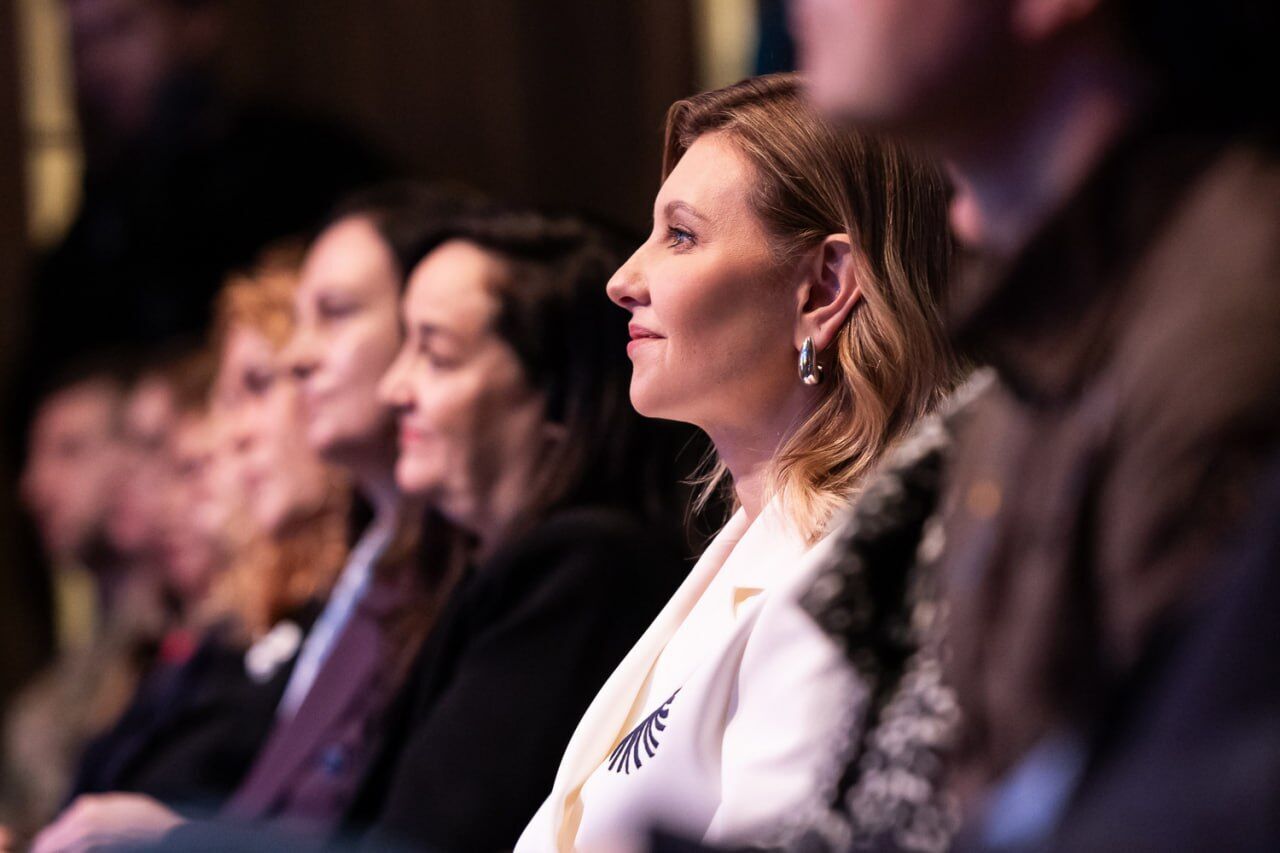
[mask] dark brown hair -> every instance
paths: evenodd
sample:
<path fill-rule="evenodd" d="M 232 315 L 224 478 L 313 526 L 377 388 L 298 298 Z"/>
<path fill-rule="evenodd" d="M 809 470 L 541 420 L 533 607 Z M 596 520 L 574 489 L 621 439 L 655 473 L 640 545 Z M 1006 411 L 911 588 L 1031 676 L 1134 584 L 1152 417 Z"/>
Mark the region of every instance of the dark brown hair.
<path fill-rule="evenodd" d="M 546 395 L 548 418 L 564 427 L 563 438 L 539 459 L 532 490 L 513 531 L 525 528 L 561 505 L 586 504 L 624 507 L 650 519 L 671 522 L 681 516 L 681 446 L 690 439 L 686 428 L 645 421 L 636 414 L 629 401 L 631 366 L 626 354 L 627 316 L 609 301 L 604 287 L 627 254 L 623 237 L 579 217 L 496 209 L 453 219 L 432 237 L 434 247 L 453 239 L 467 241 L 496 256 L 508 273 L 492 286 L 499 306 L 494 328 L 515 352 L 531 385 Z"/>
<path fill-rule="evenodd" d="M 454 218 L 487 210 L 491 205 L 483 196 L 466 188 L 414 181 L 393 181 L 362 189 L 346 197 L 332 210 L 320 231 L 346 219 L 362 219 L 369 222 L 391 252 L 397 267 L 399 285 L 403 289 L 408 275 L 434 243 L 434 238 L 444 224 Z"/>

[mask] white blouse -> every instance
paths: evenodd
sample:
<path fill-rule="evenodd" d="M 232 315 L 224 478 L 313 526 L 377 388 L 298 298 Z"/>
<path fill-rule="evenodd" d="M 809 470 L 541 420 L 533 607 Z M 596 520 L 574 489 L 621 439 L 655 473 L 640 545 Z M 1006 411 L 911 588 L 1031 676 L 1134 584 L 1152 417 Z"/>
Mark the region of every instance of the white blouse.
<path fill-rule="evenodd" d="M 656 826 L 712 844 L 767 843 L 803 812 L 819 809 L 830 792 L 854 711 L 863 705 L 867 691 L 841 654 L 797 603 L 832 548 L 832 535 L 809 548 L 772 501 L 752 524 L 740 510 L 710 545 L 675 595 L 611 676 L 584 715 L 565 752 L 553 789 L 518 841 L 516 853 L 616 850 L 630 845 Z"/>

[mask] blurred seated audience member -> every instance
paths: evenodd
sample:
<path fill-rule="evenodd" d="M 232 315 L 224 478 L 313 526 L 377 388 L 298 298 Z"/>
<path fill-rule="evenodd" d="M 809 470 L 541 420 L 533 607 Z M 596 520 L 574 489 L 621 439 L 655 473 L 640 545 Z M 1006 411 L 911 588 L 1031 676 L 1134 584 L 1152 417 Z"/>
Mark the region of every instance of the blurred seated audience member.
<path fill-rule="evenodd" d="M 951 259 L 944 184 L 940 171 L 896 145 L 866 134 L 832 131 L 808 109 L 795 74 L 763 76 L 677 102 L 668 113 L 662 187 L 655 200 L 653 233 L 608 283 L 609 296 L 631 314 L 632 403 L 641 414 L 695 424 L 714 442 L 718 464 L 710 483 L 732 487 L 738 510 L 708 547 L 688 578 L 595 697 L 569 743 L 549 795 L 520 838 L 516 851 L 627 849 L 658 825 L 708 844 L 778 845 L 824 803 L 855 721 L 865 717 L 872 687 L 801 608 L 799 599 L 839 542 L 837 514 L 859 495 L 884 454 L 939 402 L 954 380 L 938 302 Z"/>
<path fill-rule="evenodd" d="M 4 768 L 0 776 L 0 819 L 22 837 L 50 818 L 66 795 L 74 764 L 86 740 L 111 722 L 124 706 L 161 626 L 156 586 L 146 567 L 136 565 L 114 536 L 110 521 L 113 502 L 128 474 L 123 428 L 127 414 L 126 379 L 111 368 L 97 366 L 67 375 L 43 398 L 32 425 L 28 461 L 22 477 L 21 495 L 37 525 L 48 559 L 58 603 L 59 654 L 55 662 L 15 699 L 5 718 Z"/>
<path fill-rule="evenodd" d="M 508 851 L 554 780 L 557 764 L 576 722 L 608 674 L 679 584 L 686 570 L 681 554 L 682 501 L 677 443 L 689 440 L 686 430 L 642 422 L 627 401 L 626 317 L 610 304 L 603 287 L 624 256 L 608 235 L 575 219 L 516 212 L 498 212 L 452 223 L 413 273 L 400 311 L 407 335 L 398 359 L 382 382 L 382 395 L 399 413 L 400 453 L 395 473 L 403 491 L 428 498 L 435 509 L 470 537 L 470 570 L 419 657 L 403 710 L 401 748 L 383 753 L 348 824 L 357 832 L 372 824 L 367 849 L 401 846 L 442 851 Z"/>
<path fill-rule="evenodd" d="M 21 477 L 21 497 L 35 523 L 54 578 L 58 615 L 59 648 L 67 652 L 90 644 L 120 600 L 131 578 L 110 540 L 107 522 L 112 497 L 122 480 L 121 423 L 126 392 L 121 379 L 106 371 L 90 369 L 65 381 L 44 397 L 31 424 L 26 465 Z"/>
<path fill-rule="evenodd" d="M 161 659 L 180 662 L 189 655 L 203 626 L 203 616 L 212 586 L 233 559 L 230 523 L 238 510 L 228 502 L 234 497 L 222 491 L 218 468 L 226 459 L 219 446 L 221 422 L 209 405 L 217 366 L 213 354 L 203 348 L 174 365 L 170 374 L 173 391 L 174 421 L 166 450 L 169 469 L 160 510 L 160 535 L 162 582 L 175 622 L 162 640 Z"/>
<path fill-rule="evenodd" d="M 356 495 L 354 541 L 332 591 L 301 646 L 276 712 L 272 731 L 241 784 L 219 814 L 241 822 L 273 823 L 323 839 L 338 825 L 383 737 L 388 709 L 406 679 L 411 662 L 457 576 L 457 567 L 450 559 L 422 560 L 421 549 L 451 551 L 449 531 L 441 531 L 438 543 L 420 535 L 421 506 L 405 500 L 395 484 L 395 426 L 391 410 L 378 401 L 377 385 L 399 351 L 402 335 L 397 306 L 407 271 L 417 262 L 432 226 L 461 203 L 452 197 L 406 184 L 366 191 L 344 203 L 308 249 L 294 299 L 294 331 L 284 353 L 302 400 L 306 442 L 329 464 L 345 472 Z M 128 793 L 81 797 L 36 840 L 37 852 L 74 849 L 86 839 L 127 843 L 149 840 L 181 823 L 182 817 L 152 798 Z"/>
<path fill-rule="evenodd" d="M 346 488 L 306 443 L 299 394 L 280 353 L 292 330 L 292 304 L 301 251 L 269 253 L 248 275 L 233 277 L 218 298 L 214 339 L 219 362 L 213 397 L 215 455 L 205 489 L 222 507 L 212 507 L 211 526 L 222 526 L 231 555 L 227 566 L 212 579 L 196 610 L 191 624 L 200 634 L 190 658 L 171 660 L 142 685 L 131 707 L 113 729 L 91 745 L 84 758 L 73 794 L 127 791 L 147 794 L 176 807 L 208 812 L 221 805 L 240 782 L 267 736 L 301 639 L 344 561 L 348 504 Z M 199 515 L 199 505 L 177 500 L 173 506 L 187 516 Z M 230 527 L 252 532 L 245 541 L 237 541 Z"/>
<path fill-rule="evenodd" d="M 111 501 L 106 522 L 109 535 L 124 559 L 154 581 L 162 577 L 164 500 L 170 471 L 168 449 L 175 418 L 174 387 L 171 374 L 175 364 L 180 364 L 190 352 L 189 347 L 179 344 L 159 348 L 148 352 L 127 396 L 124 409 L 122 442 L 124 475 Z"/>
<path fill-rule="evenodd" d="M 1142 707 L 1149 667 L 1189 637 L 1190 613 L 1221 593 L 1230 574 L 1214 556 L 1248 518 L 1264 465 L 1280 449 L 1280 186 L 1275 98 L 1259 97 L 1255 81 L 1276 77 L 1276 5 L 1247 2 L 946 2 L 922 16 L 906 4 L 800 1 L 796 21 L 815 102 L 834 117 L 891 128 L 949 157 L 960 191 L 952 208 L 952 225 L 983 259 L 953 285 L 951 331 L 966 353 L 991 362 L 1001 380 L 962 414 L 944 503 L 942 570 L 949 612 L 951 668 L 965 721 L 956 772 L 973 843 L 999 849 L 1050 843 L 1070 805 L 1093 794 L 1087 770 L 1147 736 L 1140 728 L 1112 738 L 1113 723 Z M 1252 790 L 1210 821 L 1274 821 Z M 1170 776 L 1198 776 L 1205 766 L 1189 743 L 1160 766 Z M 1216 749 L 1248 752 L 1252 732 L 1247 726 L 1214 741 Z M 1113 822 L 1130 820 L 1117 802 Z"/>

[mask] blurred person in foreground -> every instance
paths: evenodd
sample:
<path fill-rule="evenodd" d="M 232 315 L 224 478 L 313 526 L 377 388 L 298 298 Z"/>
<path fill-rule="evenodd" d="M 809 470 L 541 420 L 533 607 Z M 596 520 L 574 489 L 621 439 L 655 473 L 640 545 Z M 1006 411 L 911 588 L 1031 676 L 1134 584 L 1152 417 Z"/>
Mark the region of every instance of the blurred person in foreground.
<path fill-rule="evenodd" d="M 299 648 L 265 743 L 242 781 L 218 814 L 234 822 L 276 825 L 322 841 L 337 829 L 384 737 L 388 710 L 408 675 L 411 663 L 457 576 L 448 530 L 422 531 L 420 507 L 404 498 L 395 483 L 395 428 L 391 410 L 378 401 L 377 384 L 399 351 L 402 333 L 397 311 L 400 292 L 431 228 L 454 204 L 452 199 L 405 185 L 366 191 L 343 204 L 307 250 L 293 302 L 294 329 L 283 355 L 301 397 L 306 442 L 325 462 L 348 475 L 355 494 L 352 541 L 330 595 Z M 118 844 L 151 840 L 182 824 L 184 817 L 153 798 L 129 793 L 81 797 L 37 839 L 36 851 L 75 850 L 86 844 Z M 439 560 L 422 552 L 427 547 L 445 552 Z"/>
<path fill-rule="evenodd" d="M 201 483 L 204 497 L 195 501 L 176 494 L 169 505 L 189 521 L 204 515 L 209 519 L 203 529 L 214 533 L 228 551 L 226 566 L 204 584 L 189 582 L 182 586 L 206 590 L 191 596 L 196 602 L 186 627 L 193 634 L 190 654 L 175 654 L 140 689 L 126 715 L 85 753 L 73 795 L 119 791 L 141 792 L 187 811 L 206 813 L 220 806 L 242 779 L 266 737 L 301 641 L 346 554 L 347 489 L 305 442 L 300 400 L 280 352 L 292 331 L 292 303 L 301 251 L 284 250 L 268 254 L 251 272 L 230 279 L 217 302 L 214 349 L 220 357 L 210 409 L 212 433 L 179 431 L 178 477 L 190 484 Z M 208 564 L 190 544 L 178 565 Z M 213 454 L 203 461 L 197 452 L 207 438 Z M 194 579 L 202 573 L 188 570 L 183 577 Z"/>
<path fill-rule="evenodd" d="M 608 283 L 609 298 L 630 314 L 631 402 L 642 415 L 696 424 L 716 446 L 711 485 L 731 488 L 737 511 L 703 553 L 688 578 L 597 694 L 569 742 L 551 791 L 515 846 L 517 851 L 609 850 L 634 842 L 656 824 L 712 844 L 767 845 L 781 843 L 827 798 L 851 725 L 865 714 L 870 686 L 801 609 L 798 597 L 831 554 L 843 509 L 857 497 L 886 452 L 934 407 L 952 383 L 952 359 L 943 339 L 939 298 L 951 258 L 941 172 L 896 145 L 866 134 L 832 131 L 807 107 L 796 75 L 769 75 L 679 101 L 668 112 L 662 186 L 654 202 L 654 231 Z"/>
<path fill-rule="evenodd" d="M 835 118 L 888 128 L 948 156 L 959 188 L 951 223 L 981 260 L 952 286 L 951 333 L 968 354 L 992 363 L 1000 380 L 961 414 L 944 504 L 942 559 L 950 621 L 951 671 L 965 720 L 955 782 L 965 801 L 971 843 L 995 848 L 1034 845 L 1088 822 L 1090 793 L 1144 733 L 1137 711 L 1159 683 L 1202 608 L 1228 587 L 1233 569 L 1214 556 L 1242 529 L 1267 460 L 1280 448 L 1280 168 L 1276 160 L 1274 99 L 1258 98 L 1252 83 L 1274 77 L 1275 4 L 1065 0 L 938 0 L 925 4 L 798 0 L 795 23 L 815 102 Z M 1229 831 L 1275 814 L 1272 788 L 1242 781 L 1234 756 L 1251 741 L 1274 762 L 1275 724 L 1218 732 L 1218 761 L 1191 761 L 1186 742 L 1165 741 L 1163 774 L 1148 778 L 1141 824 L 1126 827 L 1123 809 L 1081 849 L 1131 849 L 1167 825 Z M 1238 723 L 1238 714 L 1276 706 L 1275 684 L 1219 720 Z M 1233 806 L 1214 810 L 1222 786 L 1232 787 Z M 1235 677 L 1227 666 L 1216 688 L 1229 693 Z"/>

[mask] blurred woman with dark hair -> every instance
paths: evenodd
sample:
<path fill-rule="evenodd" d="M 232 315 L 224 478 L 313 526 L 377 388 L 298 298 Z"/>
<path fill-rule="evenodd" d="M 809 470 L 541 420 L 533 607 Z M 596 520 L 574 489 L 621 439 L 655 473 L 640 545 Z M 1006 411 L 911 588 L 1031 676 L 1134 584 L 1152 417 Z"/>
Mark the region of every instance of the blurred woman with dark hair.
<path fill-rule="evenodd" d="M 383 398 L 398 409 L 401 447 L 395 475 L 403 491 L 428 498 L 448 520 L 470 535 L 473 567 L 419 658 L 413 692 L 405 704 L 405 746 L 371 776 L 357 818 L 374 822 L 370 847 L 404 844 L 444 851 L 509 849 L 554 777 L 556 763 L 576 720 L 619 656 L 632 644 L 683 575 L 678 543 L 680 510 L 673 443 L 687 436 L 643 423 L 627 404 L 626 318 L 609 304 L 602 287 L 622 257 L 601 232 L 578 221 L 530 214 L 498 213 L 458 221 L 438 235 L 438 246 L 414 269 L 401 310 L 407 340 L 382 385 Z"/>

